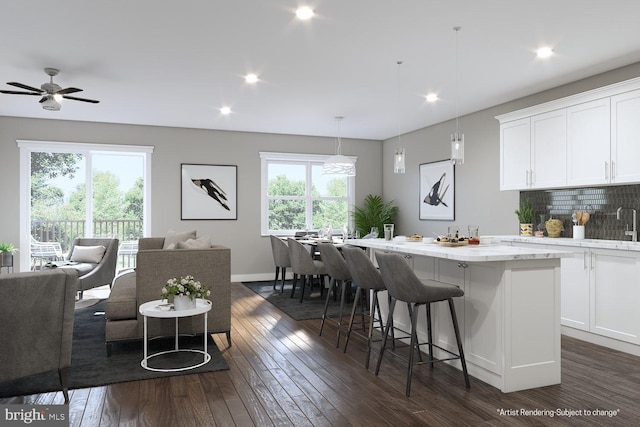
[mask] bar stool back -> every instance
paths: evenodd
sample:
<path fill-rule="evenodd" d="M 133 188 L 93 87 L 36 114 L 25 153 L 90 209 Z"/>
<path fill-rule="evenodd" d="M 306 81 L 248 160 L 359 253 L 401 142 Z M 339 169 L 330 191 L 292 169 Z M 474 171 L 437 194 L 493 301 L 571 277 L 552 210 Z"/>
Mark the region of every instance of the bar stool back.
<path fill-rule="evenodd" d="M 362 297 L 366 300 L 366 293 L 372 291 L 371 312 L 369 318 L 367 333 L 366 337 L 367 341 L 367 350 L 365 362 L 365 368 L 369 369 L 373 328 L 378 327 L 383 329 L 383 325 L 378 296 L 378 292 L 386 290 L 386 287 L 377 269 L 363 250 L 357 247 L 346 246 L 341 249 L 353 281 L 357 286 L 346 336 L 344 351 L 346 354 L 357 308 Z M 364 308 L 364 303 L 361 303 L 361 324 L 364 332 L 365 323 Z"/>
<path fill-rule="evenodd" d="M 392 299 L 390 306 L 381 349 L 376 368 L 376 374 L 378 374 L 385 350 L 386 342 L 397 300 L 408 304 L 409 313 L 413 313 L 411 320 L 411 339 L 409 355 L 406 389 L 406 396 L 410 396 L 411 384 L 411 379 L 414 362 L 414 353 L 420 349 L 420 345 L 428 345 L 428 363 L 433 369 L 433 362 L 458 359 L 461 363 L 465 381 L 465 385 L 468 390 L 470 385 L 453 299 L 464 295 L 464 291 L 456 286 L 430 280 L 420 281 L 401 255 L 393 253 L 379 253 L 375 254 L 379 265 L 381 275 Z M 433 343 L 431 326 L 430 303 L 447 300 L 449 307 L 458 347 L 458 355 Z M 416 332 L 418 313 L 418 309 L 422 304 L 426 307 L 428 341 L 424 343 L 418 343 Z M 442 359 L 436 359 L 432 353 L 435 347 L 453 356 Z"/>
<path fill-rule="evenodd" d="M 330 285 L 327 293 L 326 300 L 322 317 L 319 335 L 322 335 L 325 320 L 328 318 L 327 313 L 331 293 L 336 301 L 336 291 L 340 288 L 340 303 L 339 314 L 336 319 L 330 319 L 336 321 L 337 327 L 337 332 L 336 347 L 339 347 L 340 337 L 340 333 L 343 317 L 343 312 L 347 286 L 350 286 L 352 278 L 345 260 L 339 250 L 332 243 L 319 243 L 317 246 L 319 250 L 321 259 L 325 265 L 327 273 L 330 277 Z"/>
<path fill-rule="evenodd" d="M 282 272 L 281 294 L 284 289 L 286 270 L 291 264 L 287 243 L 278 237 L 271 234 L 270 238 L 274 263 L 276 268 L 275 277 L 273 285 L 275 291 L 280 271 Z"/>

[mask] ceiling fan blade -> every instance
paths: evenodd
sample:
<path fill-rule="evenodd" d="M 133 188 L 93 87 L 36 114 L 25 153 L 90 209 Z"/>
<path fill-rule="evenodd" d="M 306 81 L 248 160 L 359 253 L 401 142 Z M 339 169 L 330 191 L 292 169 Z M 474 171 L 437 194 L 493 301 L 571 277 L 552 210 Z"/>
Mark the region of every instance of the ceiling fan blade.
<path fill-rule="evenodd" d="M 8 85 L 10 85 L 24 89 L 35 92 L 41 93 L 45 92 L 41 89 L 37 88 L 16 82 L 7 82 Z"/>
<path fill-rule="evenodd" d="M 89 99 L 63 95 L 64 100 L 65 99 L 68 99 L 78 101 L 93 103 L 98 103 L 101 101 Z"/>
<path fill-rule="evenodd" d="M 41 93 L 27 92 L 12 91 L 6 90 L 0 90 L 0 93 L 10 94 L 27 95 L 37 95 L 37 96 L 41 95 Z"/>
<path fill-rule="evenodd" d="M 49 99 L 49 98 L 48 94 L 47 96 L 43 96 L 39 101 L 39 103 L 43 103 L 44 102 L 48 99 Z"/>
<path fill-rule="evenodd" d="M 83 91 L 82 89 L 70 87 L 68 88 L 63 89 L 53 92 L 53 94 L 58 94 L 62 95 L 79 92 Z"/>

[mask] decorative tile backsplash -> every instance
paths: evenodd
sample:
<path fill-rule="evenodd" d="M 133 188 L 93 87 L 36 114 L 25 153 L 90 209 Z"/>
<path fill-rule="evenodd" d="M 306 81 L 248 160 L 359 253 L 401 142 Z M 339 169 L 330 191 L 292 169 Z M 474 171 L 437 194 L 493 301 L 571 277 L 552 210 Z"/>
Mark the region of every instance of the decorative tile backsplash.
<path fill-rule="evenodd" d="M 544 215 L 546 220 L 551 217 L 561 219 L 565 228 L 560 237 L 573 237 L 573 224 L 571 216 L 574 211 L 586 211 L 590 212 L 590 218 L 585 227 L 585 238 L 590 239 L 623 240 L 631 240 L 630 236 L 623 235 L 627 226 L 632 230 L 633 214 L 632 209 L 636 209 L 640 215 L 640 185 L 621 185 L 615 186 L 579 188 L 570 189 L 548 190 L 524 191 L 520 192 L 520 200 L 528 199 L 538 214 L 534 227 L 534 231 L 540 222 L 540 215 Z M 620 220 L 615 219 L 618 206 L 623 208 L 620 214 Z"/>

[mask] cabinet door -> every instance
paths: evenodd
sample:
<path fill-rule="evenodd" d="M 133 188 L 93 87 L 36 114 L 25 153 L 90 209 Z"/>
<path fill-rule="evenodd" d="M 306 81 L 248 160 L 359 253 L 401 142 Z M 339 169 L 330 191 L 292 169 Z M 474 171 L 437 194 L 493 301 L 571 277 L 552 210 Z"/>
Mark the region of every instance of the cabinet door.
<path fill-rule="evenodd" d="M 590 326 L 592 332 L 640 345 L 640 311 L 637 306 L 640 299 L 640 254 L 636 252 L 617 251 L 600 249 L 592 249 L 590 277 L 591 281 L 591 307 Z"/>
<path fill-rule="evenodd" d="M 530 182 L 531 188 L 557 188 L 566 185 L 566 143 L 567 139 L 566 124 L 566 108 L 531 117 L 531 169 Z"/>
<path fill-rule="evenodd" d="M 587 331 L 589 330 L 590 291 L 589 284 L 589 249 L 582 249 L 577 252 L 575 247 L 557 247 L 558 250 L 564 250 L 574 252 L 572 257 L 561 258 L 561 325 Z"/>
<path fill-rule="evenodd" d="M 530 118 L 522 119 L 500 124 L 501 164 L 501 175 L 500 190 L 517 190 L 529 188 L 530 176 Z"/>
<path fill-rule="evenodd" d="M 638 135 L 640 135 L 640 90 L 638 90 L 611 97 L 611 154 L 612 182 L 621 183 L 640 182 L 640 168 L 637 163 L 640 158 L 640 145 L 638 142 Z"/>
<path fill-rule="evenodd" d="M 610 182 L 610 104 L 609 97 L 573 106 L 567 109 L 567 185 L 583 185 L 602 184 Z"/>

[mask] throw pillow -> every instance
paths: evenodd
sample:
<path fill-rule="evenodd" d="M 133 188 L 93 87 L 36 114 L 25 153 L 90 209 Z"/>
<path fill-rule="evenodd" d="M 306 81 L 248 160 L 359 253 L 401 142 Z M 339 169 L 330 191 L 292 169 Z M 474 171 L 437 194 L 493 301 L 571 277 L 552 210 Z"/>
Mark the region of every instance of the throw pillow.
<path fill-rule="evenodd" d="M 184 242 L 190 239 L 196 239 L 196 230 L 187 231 L 181 232 L 177 232 L 172 230 L 168 230 L 167 234 L 164 241 L 163 249 L 175 249 L 176 243 L 180 242 Z"/>
<path fill-rule="evenodd" d="M 91 263 L 95 264 L 99 263 L 102 259 L 105 253 L 106 249 L 104 246 L 100 245 L 101 246 L 75 246 L 72 253 L 70 260 L 71 261 L 82 263 Z"/>
<path fill-rule="evenodd" d="M 178 242 L 176 245 L 176 249 L 203 249 L 211 247 L 211 238 L 208 236 L 204 236 L 196 239 L 190 239 L 184 242 Z"/>

